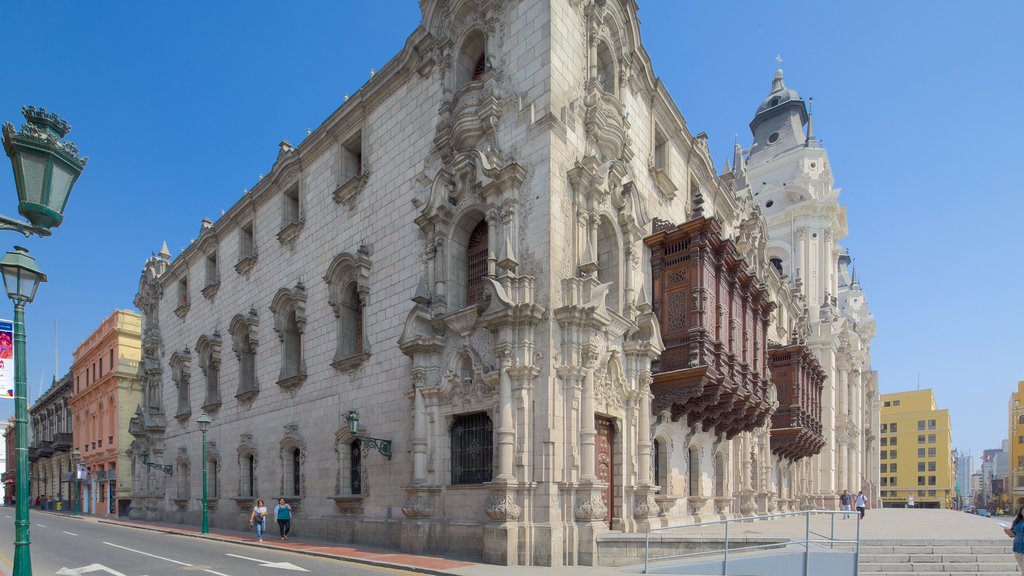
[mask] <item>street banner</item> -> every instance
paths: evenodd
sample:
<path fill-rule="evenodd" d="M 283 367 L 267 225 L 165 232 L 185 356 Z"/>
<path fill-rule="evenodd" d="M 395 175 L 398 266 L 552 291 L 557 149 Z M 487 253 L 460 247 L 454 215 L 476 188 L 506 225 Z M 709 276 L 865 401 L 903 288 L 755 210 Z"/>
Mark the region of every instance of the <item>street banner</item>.
<path fill-rule="evenodd" d="M 87 469 L 87 465 L 83 463 L 78 463 L 76 466 L 76 478 L 80 480 L 86 479 L 88 475 Z"/>
<path fill-rule="evenodd" d="M 15 369 L 14 362 L 13 339 L 13 323 L 8 320 L 0 320 L 0 398 L 14 398 L 14 375 Z"/>

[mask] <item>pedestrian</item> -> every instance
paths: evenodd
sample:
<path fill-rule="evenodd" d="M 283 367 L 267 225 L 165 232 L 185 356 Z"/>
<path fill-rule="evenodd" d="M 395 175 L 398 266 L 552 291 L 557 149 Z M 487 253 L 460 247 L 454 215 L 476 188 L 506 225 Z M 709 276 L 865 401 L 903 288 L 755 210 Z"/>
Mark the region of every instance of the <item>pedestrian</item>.
<path fill-rule="evenodd" d="M 1021 506 L 1010 527 L 1004 527 L 1004 531 L 1009 537 L 1013 538 L 1013 543 L 1012 547 L 1015 558 L 1019 568 L 1024 572 L 1024 506 Z"/>
<path fill-rule="evenodd" d="M 40 496 L 37 495 L 36 499 L 35 500 L 35 508 L 39 508 L 41 503 L 41 499 Z"/>
<path fill-rule="evenodd" d="M 249 521 L 250 527 L 255 526 L 258 540 L 259 542 L 263 542 L 263 536 L 266 526 L 266 521 L 267 509 L 263 500 L 262 499 L 258 499 L 255 506 L 252 509 Z"/>
<path fill-rule="evenodd" d="M 856 508 L 860 515 L 860 519 L 863 519 L 865 516 L 865 511 L 867 507 L 867 499 L 863 492 L 864 491 L 859 491 L 856 500 Z"/>
<path fill-rule="evenodd" d="M 292 507 L 288 504 L 286 502 L 284 498 L 280 498 L 278 505 L 275 506 L 274 512 L 275 518 L 279 528 L 280 534 L 282 540 L 287 540 L 291 525 L 292 515 Z"/>
<path fill-rule="evenodd" d="M 840 497 L 841 510 L 844 511 L 843 519 L 848 519 L 850 515 L 849 513 L 851 510 L 852 498 L 848 491 L 844 489 L 844 490 Z"/>
<path fill-rule="evenodd" d="M 911 495 L 908 495 L 907 504 L 907 508 L 914 508 L 915 504 L 914 503 L 914 498 L 913 494 L 909 494 Z"/>

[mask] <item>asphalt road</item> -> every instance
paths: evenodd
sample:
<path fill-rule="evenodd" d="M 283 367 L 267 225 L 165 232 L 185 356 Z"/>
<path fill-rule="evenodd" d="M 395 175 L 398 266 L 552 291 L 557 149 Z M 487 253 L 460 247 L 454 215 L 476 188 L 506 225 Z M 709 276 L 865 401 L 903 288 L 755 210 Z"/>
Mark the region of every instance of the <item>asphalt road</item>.
<path fill-rule="evenodd" d="M 35 512 L 30 514 L 31 557 L 34 576 L 72 576 L 76 575 L 151 576 L 180 575 L 249 576 L 328 575 L 376 576 L 417 573 L 303 555 L 268 547 L 254 547 L 192 537 L 181 536 L 100 523 L 96 521 Z M 0 508 L 0 574 L 11 575 L 14 553 L 14 508 Z"/>

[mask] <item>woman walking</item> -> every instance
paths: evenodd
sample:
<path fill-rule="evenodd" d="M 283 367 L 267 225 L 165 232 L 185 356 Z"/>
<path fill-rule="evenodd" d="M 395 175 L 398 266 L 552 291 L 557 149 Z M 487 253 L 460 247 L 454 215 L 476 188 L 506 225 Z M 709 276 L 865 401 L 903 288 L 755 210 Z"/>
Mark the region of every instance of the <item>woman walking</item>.
<path fill-rule="evenodd" d="M 1004 528 L 1004 532 L 1013 539 L 1012 549 L 1016 560 L 1019 567 L 1024 571 L 1024 506 L 1020 506 L 1017 514 L 1009 528 Z"/>
<path fill-rule="evenodd" d="M 267 509 L 263 500 L 258 498 L 256 505 L 252 509 L 250 516 L 249 523 L 250 527 L 255 526 L 258 540 L 259 542 L 263 542 L 263 536 L 266 526 L 266 521 Z"/>
<path fill-rule="evenodd" d="M 292 507 L 288 504 L 286 502 L 284 498 L 280 498 L 278 505 L 275 507 L 274 512 L 275 518 L 279 528 L 282 541 L 283 540 L 287 540 L 290 530 L 292 515 Z"/>

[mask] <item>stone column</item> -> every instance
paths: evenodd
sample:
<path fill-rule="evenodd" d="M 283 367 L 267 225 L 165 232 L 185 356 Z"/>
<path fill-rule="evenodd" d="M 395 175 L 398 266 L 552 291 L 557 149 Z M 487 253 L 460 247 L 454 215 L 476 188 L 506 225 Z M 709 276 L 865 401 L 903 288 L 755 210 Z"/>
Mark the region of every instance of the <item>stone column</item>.
<path fill-rule="evenodd" d="M 417 385 L 414 392 L 414 422 L 412 443 L 413 447 L 413 484 L 427 484 L 427 419 L 426 408 L 421 387 Z"/>
<path fill-rule="evenodd" d="M 498 444 L 498 472 L 497 481 L 506 482 L 514 482 L 513 472 L 514 426 L 512 412 L 512 384 L 509 372 L 511 365 L 511 348 L 508 344 L 496 351 L 500 364 L 499 387 L 499 420 L 497 428 Z"/>

